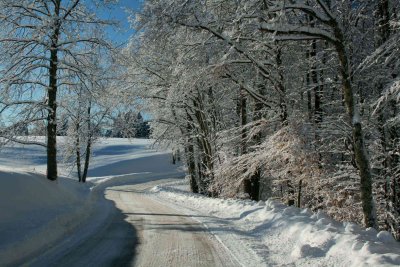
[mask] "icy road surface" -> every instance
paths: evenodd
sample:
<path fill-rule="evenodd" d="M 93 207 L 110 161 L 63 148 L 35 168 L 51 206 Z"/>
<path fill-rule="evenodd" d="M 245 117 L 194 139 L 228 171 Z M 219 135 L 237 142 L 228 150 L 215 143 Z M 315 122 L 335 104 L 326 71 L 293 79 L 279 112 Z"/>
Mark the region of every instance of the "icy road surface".
<path fill-rule="evenodd" d="M 164 205 L 146 194 L 149 189 L 163 182 L 170 182 L 171 178 L 156 181 L 107 187 L 105 191 L 106 198 L 114 202 L 119 211 L 112 208 L 102 227 L 101 225 L 94 234 L 67 249 L 65 245 L 30 263 L 31 266 L 139 266 L 143 267 L 162 266 L 240 266 L 225 249 L 201 224 L 175 209 Z M 79 236 L 70 239 L 80 239 Z M 139 178 L 139 182 L 144 181 Z"/>
<path fill-rule="evenodd" d="M 233 261 L 228 253 L 214 237 L 199 223 L 176 210 L 166 206 L 149 197 L 144 194 L 147 190 L 157 184 L 157 181 L 143 184 L 114 187 L 107 190 L 107 198 L 111 199 L 116 202 L 118 208 L 122 210 L 127 217 L 127 221 L 137 229 L 137 250 L 133 266 L 149 267 L 154 266 L 239 266 L 239 264 Z"/>

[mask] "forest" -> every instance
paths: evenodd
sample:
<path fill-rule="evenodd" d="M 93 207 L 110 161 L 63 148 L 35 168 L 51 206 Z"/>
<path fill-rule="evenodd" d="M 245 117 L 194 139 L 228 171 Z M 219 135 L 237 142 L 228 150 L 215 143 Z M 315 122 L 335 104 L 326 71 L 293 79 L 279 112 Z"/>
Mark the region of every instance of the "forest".
<path fill-rule="evenodd" d="M 361 225 L 391 232 L 396 239 L 400 238 L 400 1 L 396 0 L 177 0 L 145 0 L 140 11 L 131 11 L 130 22 L 135 32 L 127 45 L 117 46 L 104 35 L 105 28 L 114 26 L 114 21 L 100 18 L 92 11 L 99 5 L 112 6 L 114 1 L 71 1 L 53 0 L 23 1 L 0 0 L 0 135 L 2 143 L 13 142 L 44 146 L 47 150 L 47 178 L 57 180 L 57 130 L 67 121 L 68 152 L 79 173 L 81 158 L 90 158 L 90 147 L 99 134 L 96 129 L 109 123 L 111 117 L 116 121 L 132 107 L 150 116 L 151 138 L 169 148 L 184 161 L 192 192 L 218 198 L 240 198 L 258 201 L 274 197 L 290 205 L 324 211 L 337 220 L 355 222 Z M 46 143 L 42 143 L 29 136 L 21 136 L 21 127 L 33 128 L 38 122 L 45 126 Z"/>

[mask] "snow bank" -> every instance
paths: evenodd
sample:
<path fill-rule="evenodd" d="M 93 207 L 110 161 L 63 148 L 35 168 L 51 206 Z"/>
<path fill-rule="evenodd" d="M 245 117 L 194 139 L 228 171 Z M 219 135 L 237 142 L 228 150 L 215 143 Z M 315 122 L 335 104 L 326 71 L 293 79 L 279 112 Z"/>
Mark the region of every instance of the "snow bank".
<path fill-rule="evenodd" d="M 237 233 L 244 247 L 250 247 L 265 265 L 324 266 L 400 266 L 400 244 L 394 240 L 388 232 L 378 232 L 373 229 L 364 229 L 352 223 L 340 223 L 333 220 L 322 212 L 314 214 L 307 209 L 300 209 L 287 206 L 274 200 L 269 200 L 265 202 L 256 202 L 245 200 L 226 200 L 206 198 L 200 195 L 189 193 L 187 183 L 178 182 L 172 184 L 154 187 L 150 193 L 165 202 L 188 209 L 188 213 L 196 212 L 207 216 L 211 215 L 219 220 L 218 224 L 204 216 L 200 220 L 207 225 L 209 229 L 213 229 L 216 235 L 224 235 L 227 231 Z"/>
<path fill-rule="evenodd" d="M 33 173 L 13 171 L 4 167 L 0 167 L 0 266 L 21 260 L 30 255 L 42 249 L 74 229 L 85 216 L 87 206 L 87 202 L 90 190 L 88 185 L 79 184 L 71 179 L 61 178 L 56 182 L 49 181 L 42 175 Z"/>

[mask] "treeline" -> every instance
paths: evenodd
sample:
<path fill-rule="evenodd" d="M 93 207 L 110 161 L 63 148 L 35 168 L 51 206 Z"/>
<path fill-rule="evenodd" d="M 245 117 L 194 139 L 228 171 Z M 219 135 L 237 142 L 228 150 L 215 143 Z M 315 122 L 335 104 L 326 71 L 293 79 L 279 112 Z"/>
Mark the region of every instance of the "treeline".
<path fill-rule="evenodd" d="M 184 152 L 192 191 L 215 197 L 241 197 L 256 200 L 277 197 L 292 205 L 325 211 L 339 220 L 356 222 L 367 226 L 391 231 L 396 238 L 400 238 L 400 141 L 399 112 L 400 88 L 399 71 L 400 37 L 399 2 L 387 0 L 365 1 L 338 1 L 332 0 L 282 1 L 242 0 L 235 1 L 201 0 L 147 0 L 133 23 L 137 32 L 124 52 L 124 59 L 128 70 L 126 79 L 153 118 L 151 125 L 154 138 Z"/>
<path fill-rule="evenodd" d="M 111 137 L 116 138 L 150 138 L 150 130 L 149 121 L 144 121 L 144 120 L 140 112 L 136 114 L 132 111 L 127 112 L 121 112 L 116 115 L 111 114 L 99 125 L 92 124 L 93 134 L 97 137 L 103 137 L 107 138 Z M 13 134 L 17 136 L 46 136 L 46 124 L 41 121 L 34 123 L 21 125 L 15 129 Z M 66 114 L 62 114 L 63 119 L 60 119 L 57 125 L 57 136 L 69 136 L 71 131 L 70 129 L 74 126 L 70 117 Z"/>
<path fill-rule="evenodd" d="M 121 112 L 117 115 L 112 118 L 112 122 L 107 128 L 101 130 L 101 136 L 105 137 L 126 138 L 150 138 L 150 127 L 148 121 L 144 121 L 143 117 L 140 112 L 137 114 L 131 111 L 127 112 Z"/>

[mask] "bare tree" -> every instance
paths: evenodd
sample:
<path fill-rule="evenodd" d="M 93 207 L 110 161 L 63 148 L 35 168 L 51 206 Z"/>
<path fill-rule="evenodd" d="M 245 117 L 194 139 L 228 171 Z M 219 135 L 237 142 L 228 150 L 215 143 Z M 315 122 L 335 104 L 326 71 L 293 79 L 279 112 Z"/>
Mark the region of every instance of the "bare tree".
<path fill-rule="evenodd" d="M 14 141 L 21 141 L 9 129 L 20 123 L 27 123 L 44 119 L 47 125 L 46 131 L 47 137 L 46 143 L 26 141 L 24 143 L 41 145 L 47 147 L 47 178 L 51 180 L 57 180 L 57 122 L 58 92 L 68 85 L 75 84 L 74 75 L 86 76 L 86 58 L 91 56 L 91 51 L 88 46 L 94 44 L 108 48 L 112 46 L 98 33 L 102 26 L 112 24 L 112 22 L 99 19 L 91 9 L 96 6 L 80 0 L 40 0 L 36 1 L 28 0 L 17 1 L 9 0 L 0 0 L 0 22 L 2 26 L 0 33 L 0 49 L 2 50 L 1 61 L 4 67 L 0 71 L 1 97 L 2 113 L 17 112 L 21 115 L 16 117 L 14 121 L 10 121 L 8 128 L 0 130 L 2 136 Z"/>

